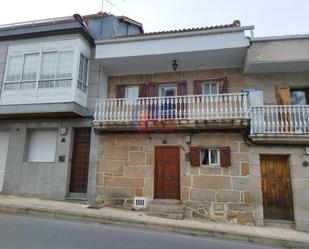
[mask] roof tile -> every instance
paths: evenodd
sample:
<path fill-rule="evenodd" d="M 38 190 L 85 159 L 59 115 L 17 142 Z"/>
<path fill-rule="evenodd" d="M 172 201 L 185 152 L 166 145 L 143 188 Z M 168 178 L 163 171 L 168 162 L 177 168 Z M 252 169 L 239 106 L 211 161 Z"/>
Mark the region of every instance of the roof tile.
<path fill-rule="evenodd" d="M 185 32 L 192 32 L 199 31 L 210 30 L 223 29 L 240 27 L 241 25 L 240 21 L 239 20 L 235 20 L 233 23 L 229 24 L 220 25 L 203 27 L 195 28 L 191 28 L 175 30 L 163 31 L 149 32 L 147 33 L 133 34 L 118 36 L 113 36 L 113 39 L 118 39 L 132 37 L 148 36 L 164 34 L 180 33 Z"/>

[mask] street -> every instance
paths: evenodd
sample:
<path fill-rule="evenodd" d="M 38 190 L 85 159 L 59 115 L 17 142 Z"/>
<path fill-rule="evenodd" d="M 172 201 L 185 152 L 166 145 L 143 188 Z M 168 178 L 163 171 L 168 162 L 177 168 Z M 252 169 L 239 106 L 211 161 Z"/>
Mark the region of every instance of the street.
<path fill-rule="evenodd" d="M 147 231 L 107 225 L 97 225 L 69 222 L 51 220 L 17 216 L 0 215 L 0 249 L 87 249 L 101 249 L 105 248 L 120 249 L 156 249 L 160 248 L 177 249 L 234 249 L 265 249 L 274 247 L 260 246 L 243 242 L 231 241 L 209 238 L 194 237 L 163 232 Z"/>

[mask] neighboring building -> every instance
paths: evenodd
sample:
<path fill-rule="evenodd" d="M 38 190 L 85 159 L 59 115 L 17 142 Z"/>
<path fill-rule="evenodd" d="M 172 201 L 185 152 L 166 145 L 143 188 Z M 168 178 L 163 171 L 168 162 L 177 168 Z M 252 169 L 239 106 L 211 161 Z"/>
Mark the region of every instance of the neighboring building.
<path fill-rule="evenodd" d="M 96 60 L 109 71 L 107 99 L 98 100 L 95 116 L 94 127 L 100 137 L 99 162 L 97 185 L 97 203 L 131 206 L 135 197 L 143 197 L 149 200 L 149 212 L 156 215 L 178 218 L 182 216 L 247 224 L 295 225 L 298 230 L 309 231 L 309 176 L 308 157 L 309 131 L 309 111 L 308 100 L 309 78 L 309 36 L 292 36 L 268 38 L 248 38 L 244 33 L 254 27 L 241 27 L 239 21 L 229 25 L 197 29 L 124 36 L 106 40 L 96 41 Z"/>
<path fill-rule="evenodd" d="M 3 193 L 58 199 L 73 198 L 86 199 L 91 203 L 131 207 L 135 205 L 134 198 L 147 198 L 149 214 L 177 218 L 189 217 L 201 219 L 225 221 L 234 223 L 264 225 L 270 224 L 289 225 L 303 231 L 309 231 L 309 152 L 307 147 L 309 143 L 309 35 L 258 38 L 247 37 L 246 32 L 253 30 L 253 26 L 241 26 L 239 20 L 227 25 L 175 31 L 144 33 L 141 24 L 126 17 L 99 14 L 82 17 L 69 18 L 17 27 L 0 28 L 0 80 L 3 84 L 1 95 L 0 120 L 0 164 L 4 172 Z"/>
<path fill-rule="evenodd" d="M 67 198 L 87 199 L 91 202 L 95 202 L 96 157 L 97 155 L 95 134 L 91 130 L 96 98 L 104 95 L 104 85 L 107 80 L 102 66 L 94 60 L 94 39 L 98 39 L 120 35 L 142 32 L 142 26 L 125 17 L 117 17 L 100 13 L 96 15 L 86 16 L 85 21 L 79 16 L 60 18 L 7 25 L 0 26 L 0 83 L 1 89 L 0 112 L 0 188 L 3 193 L 63 200 Z"/>

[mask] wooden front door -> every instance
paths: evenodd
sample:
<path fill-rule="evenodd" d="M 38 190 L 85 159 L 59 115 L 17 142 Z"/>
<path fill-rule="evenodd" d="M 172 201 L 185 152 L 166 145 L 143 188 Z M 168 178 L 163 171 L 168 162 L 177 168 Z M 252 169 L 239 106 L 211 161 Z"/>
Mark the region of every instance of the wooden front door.
<path fill-rule="evenodd" d="M 87 193 L 88 176 L 89 160 L 90 146 L 91 128 L 75 128 L 74 131 L 74 135 L 73 154 L 71 170 L 70 187 L 70 193 Z"/>
<path fill-rule="evenodd" d="M 288 158 L 285 156 L 261 156 L 261 166 L 262 188 L 263 196 L 264 218 L 269 219 L 294 220 L 293 201 L 293 197 L 291 183 L 290 170 L 288 162 Z"/>
<path fill-rule="evenodd" d="M 158 199 L 180 199 L 180 148 L 174 146 L 162 147 L 156 147 L 155 150 L 155 190 L 154 197 Z"/>

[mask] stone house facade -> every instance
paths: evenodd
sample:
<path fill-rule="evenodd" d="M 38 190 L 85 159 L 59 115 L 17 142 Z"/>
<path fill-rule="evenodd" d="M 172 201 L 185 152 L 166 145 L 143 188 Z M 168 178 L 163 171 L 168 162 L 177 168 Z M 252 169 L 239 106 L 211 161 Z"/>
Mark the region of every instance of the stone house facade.
<path fill-rule="evenodd" d="M 185 217 L 243 224 L 288 226 L 303 231 L 308 231 L 309 223 L 308 216 L 308 180 L 306 164 L 309 160 L 306 148 L 308 141 L 307 127 L 297 127 L 301 125 L 307 125 L 308 110 L 300 111 L 298 116 L 288 114 L 297 111 L 293 98 L 294 91 L 298 90 L 306 92 L 308 88 L 309 74 L 295 64 L 288 58 L 277 58 L 275 54 L 267 55 L 269 47 L 278 45 L 282 49 L 292 50 L 299 40 L 284 37 L 273 40 L 253 40 L 244 56 L 245 60 L 244 64 L 230 68 L 218 67 L 210 69 L 206 67 L 193 69 L 189 67 L 174 71 L 158 72 L 150 62 L 147 69 L 132 68 L 130 74 L 124 69 L 108 77 L 107 97 L 111 102 L 107 104 L 113 114 L 106 118 L 105 122 L 96 123 L 96 115 L 94 125 L 99 135 L 99 154 L 97 184 L 97 202 L 107 205 L 120 205 L 126 207 L 134 207 L 134 198 L 143 197 L 148 199 L 150 212 L 155 204 L 162 189 L 157 187 L 158 166 L 163 159 L 158 158 L 157 151 L 164 157 L 165 151 L 172 147 L 179 148 L 179 196 L 175 199 L 179 199 L 184 208 L 183 213 Z M 249 117 L 244 116 L 234 120 L 215 118 L 195 116 L 195 120 L 177 120 L 173 123 L 162 123 L 159 127 L 152 123 L 149 113 L 154 110 L 148 107 L 146 118 L 151 124 L 145 125 L 144 117 L 133 121 L 125 116 L 126 112 L 135 111 L 128 108 L 121 109 L 122 103 L 119 98 L 129 98 L 124 90 L 120 95 L 118 90 L 136 86 L 141 87 L 146 84 L 157 85 L 159 91 L 149 99 L 149 103 L 163 105 L 153 97 L 161 97 L 160 86 L 185 83 L 187 100 L 179 101 L 194 114 L 204 100 L 201 96 L 199 100 L 194 100 L 196 93 L 196 82 L 218 82 L 225 78 L 226 91 L 221 92 L 219 83 L 218 94 L 238 94 L 249 88 Z M 192 163 L 195 148 L 201 149 L 205 148 L 212 149 L 229 148 L 230 164 L 205 165 L 200 160 L 197 166 Z M 283 107 L 279 97 L 287 92 L 289 101 Z M 271 114 L 280 110 L 282 114 L 278 119 L 274 118 L 270 123 Z M 145 102 L 129 102 L 128 106 L 136 104 L 142 109 Z M 227 107 L 225 103 L 216 109 L 219 113 Z M 99 103 L 98 116 L 102 112 L 104 118 L 104 109 Z M 286 60 L 291 61 L 291 68 L 285 69 Z M 278 188 L 278 194 L 273 196 L 272 186 Z M 273 211 L 277 204 L 286 210 Z M 252 89 L 258 89 L 259 95 L 252 94 Z M 295 117 L 299 117 L 303 122 L 296 123 Z M 278 90 L 278 86 L 285 89 L 283 93 Z M 166 159 L 166 168 L 171 163 Z M 280 108 L 291 108 L 288 112 Z M 119 120 L 113 120 L 119 113 Z M 309 103 L 304 102 L 303 109 Z M 268 108 L 273 108 L 271 112 L 268 113 Z M 262 114 L 255 114 L 256 109 Z M 252 58 L 256 53 L 260 56 Z M 301 42 L 303 47 L 304 41 L 302 37 Z M 132 63 L 138 63 L 132 58 Z M 165 202 L 160 203 L 156 205 L 164 205 Z M 206 111 L 211 111 L 204 106 Z M 175 109 L 180 110 L 179 105 Z"/>
<path fill-rule="evenodd" d="M 147 214 L 173 218 L 185 217 L 242 224 L 290 226 L 302 231 L 309 231 L 309 166 L 309 53 L 309 35 L 255 38 L 246 36 L 245 31 L 252 31 L 254 26 L 241 26 L 239 21 L 219 26 L 175 31 L 144 33 L 142 24 L 123 16 L 119 17 L 100 13 L 83 17 L 77 16 L 11 27 L 0 27 L 0 82 L 1 88 L 0 111 L 0 188 L 1 194 L 12 194 L 60 200 L 71 199 L 106 205 L 114 205 L 129 208 L 136 207 L 135 198 L 145 198 Z M 49 55 L 60 65 L 49 75 L 43 58 Z M 24 71 L 31 80 L 24 80 Z M 57 69 L 71 69 L 63 72 Z M 57 78 L 60 74 L 67 78 Z M 104 32 L 98 32 L 100 26 Z M 22 73 L 15 75 L 16 70 Z"/>

